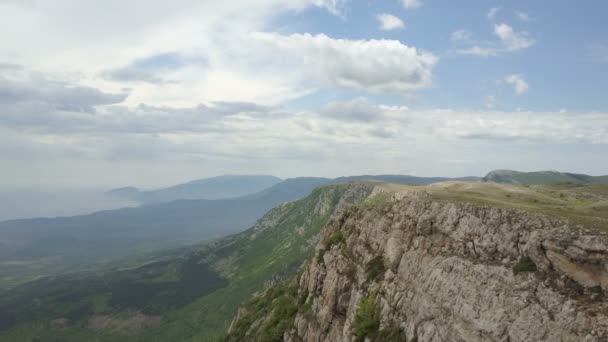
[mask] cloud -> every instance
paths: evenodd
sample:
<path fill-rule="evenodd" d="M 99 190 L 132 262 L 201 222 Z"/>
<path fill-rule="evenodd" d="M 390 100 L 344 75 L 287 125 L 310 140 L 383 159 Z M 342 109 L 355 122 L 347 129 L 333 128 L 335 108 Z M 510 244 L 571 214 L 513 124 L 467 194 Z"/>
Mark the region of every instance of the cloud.
<path fill-rule="evenodd" d="M 488 11 L 487 16 L 490 19 L 495 19 L 495 18 L 497 14 L 501 9 L 501 7 L 493 7 Z"/>
<path fill-rule="evenodd" d="M 471 39 L 465 40 L 452 40 L 471 46 L 457 50 L 456 53 L 480 56 L 484 57 L 495 56 L 510 52 L 513 52 L 529 48 L 535 44 L 535 40 L 530 37 L 528 32 L 524 31 L 516 31 L 510 26 L 504 23 L 494 25 L 494 33 L 498 38 L 500 42 L 477 42 Z"/>
<path fill-rule="evenodd" d="M 506 24 L 502 23 L 502 24 L 495 25 L 494 33 L 499 37 L 503 44 L 504 48 L 508 51 L 515 51 L 528 48 L 534 45 L 535 41 L 529 38 L 529 34 L 524 31 L 518 32 L 514 31 L 512 27 Z"/>
<path fill-rule="evenodd" d="M 422 6 L 422 1 L 420 0 L 402 0 L 402 2 L 403 6 L 407 9 L 413 9 L 418 8 Z"/>
<path fill-rule="evenodd" d="M 430 86 L 432 82 L 432 69 L 439 59 L 435 55 L 407 46 L 396 40 L 360 40 L 338 39 L 331 38 L 323 34 L 314 35 L 306 34 L 281 35 L 276 33 L 257 33 L 253 35 L 254 41 L 262 45 L 269 56 L 273 56 L 275 66 L 287 62 L 295 64 L 296 70 L 301 70 L 308 79 L 313 75 L 327 85 L 378 92 L 393 92 L 398 93 L 409 92 Z"/>
<path fill-rule="evenodd" d="M 307 93 L 310 89 L 301 87 L 300 81 L 281 76 L 286 70 L 265 74 L 248 66 L 250 57 L 259 60 L 265 51 L 249 50 L 245 57 L 233 54 L 248 37 L 248 33 L 268 29 L 277 17 L 287 13 L 298 13 L 310 8 L 315 8 L 342 16 L 345 12 L 348 0 L 248 0 L 214 1 L 176 0 L 170 3 L 154 0 L 131 0 L 128 7 L 118 0 L 97 2 L 70 0 L 61 0 L 55 3 L 32 1 L 26 7 L 0 2 L 0 19 L 11 31 L 0 31 L 2 45 L 2 63 L 18 64 L 49 73 L 71 73 L 91 87 L 113 92 L 126 88 L 132 89 L 126 103 L 132 107 L 140 103 L 175 106 L 188 106 L 215 101 L 258 101 L 268 104 L 282 103 Z M 176 62 L 178 66 L 161 63 Z M 38 44 L 27 44 L 34 41 Z"/>
<path fill-rule="evenodd" d="M 528 13 L 519 11 L 515 13 L 517 14 L 516 15 L 520 20 L 528 22 L 533 20 L 532 19 L 532 18 Z"/>
<path fill-rule="evenodd" d="M 325 105 L 319 110 L 319 114 L 324 117 L 347 121 L 353 121 L 368 122 L 379 121 L 385 118 L 384 113 L 385 111 L 370 103 L 364 98 L 359 98 L 345 102 L 332 102 Z"/>
<path fill-rule="evenodd" d="M 341 16 L 344 8 L 348 0 L 312 0 L 312 2 L 315 6 L 326 9 L 328 11 L 333 14 L 337 16 Z"/>
<path fill-rule="evenodd" d="M 384 13 L 385 14 L 381 14 L 377 15 L 377 20 L 379 21 L 381 30 L 388 31 L 405 28 L 405 26 L 404 22 L 399 18 L 393 15 Z"/>
<path fill-rule="evenodd" d="M 184 67 L 188 64 L 200 64 L 204 66 L 205 62 L 203 58 L 189 59 L 176 53 L 164 53 L 136 59 L 127 65 L 122 67 L 105 71 L 102 75 L 105 79 L 116 81 L 121 81 L 132 82 L 130 81 L 153 83 L 164 83 L 169 82 L 162 78 L 162 74 L 180 69 Z"/>
<path fill-rule="evenodd" d="M 452 32 L 451 36 L 451 40 L 457 42 L 466 41 L 470 41 L 472 36 L 472 33 L 468 30 L 463 29 Z"/>
<path fill-rule="evenodd" d="M 553 165 L 554 157 L 537 147 L 551 148 L 563 144 L 583 144 L 587 155 L 600 161 L 608 142 L 608 113 L 580 112 L 473 111 L 442 109 L 409 109 L 405 107 L 376 104 L 362 97 L 347 101 L 331 102 L 316 109 L 298 110 L 247 103 L 215 103 L 186 107 L 165 107 L 142 105 L 132 108 L 121 105 L 99 106 L 95 115 L 44 108 L 48 112 L 34 111 L 35 119 L 17 121 L 27 116 L 6 115 L 6 111 L 0 108 L 0 147 L 3 157 L 3 167 L 0 172 L 10 184 L 28 184 L 40 178 L 31 165 L 57 165 L 57 170 L 45 168 L 45 181 L 54 176 L 57 182 L 73 181 L 91 185 L 101 181 L 112 182 L 117 185 L 133 182 L 171 182 L 243 169 L 258 172 L 280 172 L 283 176 L 306 175 L 338 175 L 364 173 L 401 173 L 415 165 L 418 172 L 431 175 L 439 160 L 474 160 L 473 169 L 464 169 L 458 172 L 475 174 L 497 162 L 522 167 L 517 161 L 522 159 L 521 150 L 526 149 L 525 162 L 532 158 L 543 165 Z M 575 152 L 568 157 L 578 157 Z"/>
<path fill-rule="evenodd" d="M 486 99 L 485 107 L 488 109 L 494 109 L 496 106 L 498 101 L 495 95 L 488 95 L 486 98 Z"/>
<path fill-rule="evenodd" d="M 515 74 L 511 74 L 505 78 L 505 82 L 513 86 L 514 90 L 517 95 L 522 95 L 528 92 L 529 88 L 528 84 L 525 80 L 522 75 Z"/>
<path fill-rule="evenodd" d="M 54 110 L 87 113 L 95 113 L 96 106 L 101 106 L 120 103 L 126 99 L 129 94 L 123 93 L 108 93 L 92 87 L 82 86 L 64 81 L 51 79 L 44 74 L 26 71 L 21 67 L 16 65 L 0 68 L 0 104 L 5 112 L 4 115 L 8 115 L 8 111 L 13 112 L 17 108 L 35 108 L 39 110 Z"/>

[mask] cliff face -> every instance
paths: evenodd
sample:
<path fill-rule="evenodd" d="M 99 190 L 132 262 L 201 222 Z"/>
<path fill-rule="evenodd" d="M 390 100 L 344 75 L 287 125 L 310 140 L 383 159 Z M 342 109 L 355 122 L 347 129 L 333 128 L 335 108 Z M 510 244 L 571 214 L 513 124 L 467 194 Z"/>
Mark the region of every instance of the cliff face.
<path fill-rule="evenodd" d="M 603 234 L 569 226 L 560 220 L 513 209 L 505 209 L 437 201 L 421 192 L 397 199 L 395 195 L 379 195 L 369 204 L 352 207 L 338 214 L 325 228 L 317 248 L 317 257 L 310 261 L 293 285 L 299 305 L 290 328 L 285 329 L 283 337 L 286 341 L 530 341 L 608 341 L 608 301 L 604 295 L 608 289 L 608 237 Z"/>

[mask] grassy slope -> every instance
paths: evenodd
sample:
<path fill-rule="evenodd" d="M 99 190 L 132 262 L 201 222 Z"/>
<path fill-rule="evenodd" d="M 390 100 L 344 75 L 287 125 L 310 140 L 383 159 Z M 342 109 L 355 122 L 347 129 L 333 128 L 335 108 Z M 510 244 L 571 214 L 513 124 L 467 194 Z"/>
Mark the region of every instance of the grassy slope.
<path fill-rule="evenodd" d="M 608 231 L 608 185 L 598 184 L 572 183 L 549 184 L 529 186 L 520 186 L 504 184 L 488 183 L 449 182 L 423 187 L 417 187 L 397 185 L 385 185 L 385 188 L 397 191 L 423 190 L 429 192 L 434 199 L 462 202 L 467 202 L 475 204 L 520 209 L 566 218 L 577 224 L 581 224 L 587 227 Z"/>
<path fill-rule="evenodd" d="M 104 308 L 103 312 L 115 315 L 124 314 L 127 304 L 105 299 L 107 288 L 97 289 L 92 284 L 105 282 L 113 273 L 102 277 L 79 279 L 65 284 L 73 289 L 64 299 L 56 297 L 46 307 L 59 310 L 50 314 L 31 315 L 34 319 L 17 325 L 12 329 L 0 333 L 0 341 L 28 341 L 40 336 L 39 341 L 80 341 L 84 340 L 115 341 L 207 341 L 216 339 L 223 335 L 240 304 L 278 275 L 286 277 L 293 274 L 310 255 L 315 242 L 314 238 L 329 219 L 339 201 L 353 184 L 332 185 L 317 189 L 308 198 L 282 205 L 272 210 L 251 229 L 237 235 L 220 240 L 203 248 L 197 253 L 173 267 L 202 261 L 227 279 L 227 285 L 182 303 L 186 305 L 173 308 L 157 308 L 149 311 L 150 304 L 145 301 L 132 306 L 150 314 L 162 314 L 163 318 L 159 326 L 131 336 L 94 332 L 87 328 L 87 318 L 100 307 Z M 73 322 L 69 328 L 61 330 L 49 328 L 48 320 L 64 316 L 74 308 L 63 307 L 78 302 L 84 309 L 82 316 L 86 318 Z M 164 272 L 160 272 L 150 279 L 162 282 L 175 282 L 181 278 L 168 268 Z M 144 278 L 144 267 L 127 272 L 133 276 L 139 275 L 137 280 L 145 286 L 152 280 Z M 350 200 L 354 202 L 361 200 L 369 194 L 371 187 L 360 188 L 360 192 Z M 39 296 L 36 291 L 19 288 L 23 292 L 21 298 L 31 299 Z M 153 293 L 169 303 L 177 294 L 165 296 Z M 29 302 L 29 308 L 40 308 Z M 66 278 L 56 281 L 60 283 L 66 283 Z"/>

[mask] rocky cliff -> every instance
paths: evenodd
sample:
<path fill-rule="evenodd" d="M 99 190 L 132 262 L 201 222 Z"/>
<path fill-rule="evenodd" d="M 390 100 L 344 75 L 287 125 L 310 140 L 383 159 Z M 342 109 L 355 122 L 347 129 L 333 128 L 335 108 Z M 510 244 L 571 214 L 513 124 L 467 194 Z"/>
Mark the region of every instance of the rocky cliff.
<path fill-rule="evenodd" d="M 277 323 L 281 330 L 273 333 L 286 341 L 530 341 L 608 341 L 608 299 L 604 296 L 608 288 L 608 236 L 596 230 L 586 230 L 559 218 L 514 209 L 437 200 L 423 190 L 404 194 L 379 193 L 366 203 L 348 208 L 337 214 L 323 230 L 316 257 L 309 261 L 298 276 L 278 290 L 272 289 L 241 309 L 228 340 L 265 340 L 272 335 L 260 336 L 259 326 Z"/>

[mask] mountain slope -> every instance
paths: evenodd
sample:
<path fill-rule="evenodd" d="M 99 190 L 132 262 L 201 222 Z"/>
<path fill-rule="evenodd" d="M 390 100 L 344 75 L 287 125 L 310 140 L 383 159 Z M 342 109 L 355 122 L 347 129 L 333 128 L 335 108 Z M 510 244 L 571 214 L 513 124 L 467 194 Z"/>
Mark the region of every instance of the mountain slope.
<path fill-rule="evenodd" d="M 490 182 L 526 185 L 538 185 L 556 183 L 589 183 L 608 184 L 608 176 L 592 176 L 581 174 L 566 173 L 555 171 L 522 172 L 510 170 L 495 170 L 487 174 L 481 181 Z"/>
<path fill-rule="evenodd" d="M 360 181 L 369 180 L 393 183 L 401 183 L 410 184 L 425 185 L 442 182 L 451 181 L 478 181 L 482 179 L 479 177 L 461 177 L 457 178 L 441 177 L 421 177 L 405 175 L 363 175 L 359 176 L 355 176 L 341 177 L 334 179 L 335 182 L 350 181 Z"/>
<path fill-rule="evenodd" d="M 141 191 L 133 187 L 129 187 L 111 190 L 107 193 L 113 195 L 136 201 L 142 204 L 160 203 L 178 200 L 205 199 L 210 200 L 232 198 L 240 197 L 258 192 L 277 184 L 282 181 L 279 177 L 260 175 L 225 175 L 215 177 L 197 180 L 157 190 L 145 191 Z"/>
<path fill-rule="evenodd" d="M 0 250 L 0 284 L 12 285 L 35 277 L 86 268 L 96 264 L 101 264 L 117 258 L 167 247 L 189 244 L 238 232 L 254 224 L 265 212 L 282 203 L 306 197 L 318 185 L 324 183 L 324 179 L 297 178 L 284 181 L 256 194 L 233 199 L 211 200 L 183 200 L 125 209 L 105 211 L 92 214 L 72 217 L 32 219 L 0 222 L 0 241 L 8 247 Z"/>
<path fill-rule="evenodd" d="M 83 274 L 46 279 L 24 285 L 4 293 L 0 299 L 0 336 L 1 341 L 19 341 L 41 336 L 66 341 L 79 341 L 89 339 L 101 341 L 170 341 L 197 340 L 208 341 L 223 334 L 241 302 L 270 282 L 293 275 L 306 259 L 310 257 L 320 231 L 333 214 L 365 199 L 373 189 L 370 185 L 349 183 L 321 187 L 304 199 L 283 204 L 270 211 L 251 228 L 239 234 L 206 244 L 197 253 L 161 261 L 135 269 L 111 272 L 100 275 Z M 102 316 L 108 322 L 122 319 L 125 323 L 137 319 L 150 321 L 149 325 L 135 329 L 129 334 L 109 324 L 106 329 L 96 330 L 92 322 L 100 321 Z M 61 329 L 53 329 L 51 322 L 62 322 Z"/>
<path fill-rule="evenodd" d="M 536 208 L 527 208 L 529 195 L 559 201 L 573 194 L 587 194 L 586 200 L 602 206 L 606 199 L 606 187 L 565 189 L 567 196 L 551 195 L 556 187 L 548 187 L 539 192 L 525 188 L 478 183 L 449 183 L 426 187 L 407 187 L 382 184 L 374 190 L 374 195 L 360 205 L 351 207 L 335 217 L 322 231 L 316 254 L 300 274 L 269 289 L 242 306 L 226 341 L 413 341 L 605 341 L 608 337 L 608 271 L 608 235 L 600 231 L 581 228 L 567 216 L 539 214 Z M 482 198 L 499 198 L 497 188 L 510 195 L 511 204 L 499 207 L 483 204 Z M 490 196 L 480 196 L 484 189 L 490 192 Z M 527 209 L 513 208 L 515 204 Z"/>

